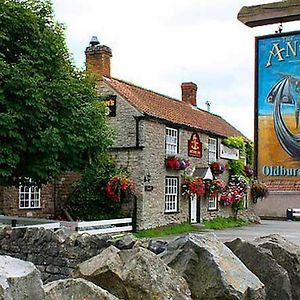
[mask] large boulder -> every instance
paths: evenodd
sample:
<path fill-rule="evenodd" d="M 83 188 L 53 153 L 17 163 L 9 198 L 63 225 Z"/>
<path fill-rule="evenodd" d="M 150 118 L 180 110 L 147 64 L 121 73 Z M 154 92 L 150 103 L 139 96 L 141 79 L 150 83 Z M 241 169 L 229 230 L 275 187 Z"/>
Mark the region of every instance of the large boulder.
<path fill-rule="evenodd" d="M 250 270 L 264 283 L 266 290 L 267 299 L 272 300 L 292 300 L 292 292 L 290 280 L 287 271 L 280 265 L 277 262 L 273 257 L 271 251 L 267 249 L 250 242 L 242 240 L 238 238 L 230 242 L 224 243 L 233 251 L 235 255 L 239 257 L 249 270 Z"/>
<path fill-rule="evenodd" d="M 89 281 L 79 278 L 75 279 L 69 279 L 54 281 L 48 284 L 44 287 L 46 295 L 45 300 L 71 300 L 69 299 L 76 300 L 83 300 L 81 299 L 88 300 L 119 300 L 107 291 Z"/>
<path fill-rule="evenodd" d="M 110 246 L 98 255 L 80 264 L 72 276 L 84 278 L 104 288 L 119 298 L 134 300 L 146 300 L 150 299 L 165 300 L 169 299 L 184 300 L 190 300 L 190 292 L 187 283 L 182 277 L 178 276 L 176 272 L 165 264 L 162 260 L 150 251 L 141 247 L 136 247 L 129 250 L 120 250 L 113 246 Z"/>
<path fill-rule="evenodd" d="M 108 246 L 112 245 L 121 250 L 130 249 L 132 249 L 135 244 L 136 244 L 137 240 L 138 239 L 134 238 L 128 234 L 126 234 L 122 236 L 114 239 L 113 238 L 107 241 L 107 246 Z"/>
<path fill-rule="evenodd" d="M 292 295 L 293 299 L 300 299 L 300 247 L 297 245 L 287 240 L 281 236 L 277 234 L 272 234 L 267 236 L 258 238 L 253 241 L 259 246 L 271 251 L 273 257 L 277 262 L 280 265 L 287 271 L 292 287 Z"/>
<path fill-rule="evenodd" d="M 23 261 L 19 259 L 14 258 L 7 256 L 0 256 L 0 299 L 7 300 L 20 300 L 18 299 L 27 300 L 31 300 L 36 299 L 43 300 L 45 296 L 44 293 L 42 281 L 40 277 L 40 273 L 32 263 Z"/>
<path fill-rule="evenodd" d="M 230 300 L 237 299 L 265 299 L 265 291 L 263 283 L 250 271 L 246 267 L 232 252 L 231 250 L 218 240 L 214 234 L 187 234 L 169 243 L 167 250 L 161 254 L 161 258 L 171 267 L 176 270 L 178 274 L 184 277 L 188 283 L 191 291 L 193 299 L 203 299 L 207 300 L 214 299 Z"/>

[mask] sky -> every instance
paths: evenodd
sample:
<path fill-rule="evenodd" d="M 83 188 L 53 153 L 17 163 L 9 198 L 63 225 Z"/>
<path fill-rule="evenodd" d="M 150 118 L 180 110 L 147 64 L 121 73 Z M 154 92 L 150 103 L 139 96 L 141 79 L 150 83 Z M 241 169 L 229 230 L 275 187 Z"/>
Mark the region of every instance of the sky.
<path fill-rule="evenodd" d="M 206 109 L 205 101 L 211 102 L 211 112 L 221 116 L 248 137 L 254 139 L 254 38 L 261 35 L 272 34 L 278 29 L 278 24 L 252 28 L 246 26 L 237 20 L 237 15 L 242 6 L 248 6 L 275 1 L 273 0 L 131 0 L 53 0 L 55 16 L 57 20 L 65 25 L 67 46 L 73 57 L 74 63 L 78 68 L 84 68 L 85 58 L 84 52 L 92 36 L 96 35 L 101 44 L 108 46 L 112 49 L 111 72 L 112 76 L 177 99 L 181 98 L 181 82 L 194 82 L 198 85 L 197 104 L 199 108 Z M 283 31 L 286 32 L 300 29 L 300 22 L 290 22 L 283 24 Z"/>

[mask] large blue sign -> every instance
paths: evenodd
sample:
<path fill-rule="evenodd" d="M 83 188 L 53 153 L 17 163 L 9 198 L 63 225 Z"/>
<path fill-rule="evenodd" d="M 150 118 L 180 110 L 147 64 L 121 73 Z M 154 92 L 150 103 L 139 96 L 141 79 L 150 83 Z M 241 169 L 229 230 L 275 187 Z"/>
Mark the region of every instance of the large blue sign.
<path fill-rule="evenodd" d="M 273 177 L 296 177 L 300 176 L 300 122 L 299 118 L 300 106 L 300 32 L 291 32 L 293 33 L 279 34 L 260 37 L 256 38 L 256 101 L 255 105 L 256 113 L 256 148 L 257 174 L 259 178 Z"/>

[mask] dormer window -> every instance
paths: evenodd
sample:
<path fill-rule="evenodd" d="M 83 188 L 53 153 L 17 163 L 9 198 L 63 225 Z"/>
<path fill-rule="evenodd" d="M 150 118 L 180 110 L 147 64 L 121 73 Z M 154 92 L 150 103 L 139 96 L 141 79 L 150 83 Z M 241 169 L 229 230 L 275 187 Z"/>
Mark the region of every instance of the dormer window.
<path fill-rule="evenodd" d="M 166 155 L 173 155 L 178 153 L 178 144 L 179 146 L 178 139 L 178 129 L 170 128 L 171 127 L 166 127 L 165 146 L 166 144 Z"/>

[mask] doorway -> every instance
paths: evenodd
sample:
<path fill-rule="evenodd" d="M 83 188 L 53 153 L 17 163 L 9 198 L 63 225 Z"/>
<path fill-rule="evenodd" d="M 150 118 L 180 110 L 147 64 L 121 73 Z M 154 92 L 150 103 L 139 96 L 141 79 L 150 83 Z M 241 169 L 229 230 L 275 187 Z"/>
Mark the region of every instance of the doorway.
<path fill-rule="evenodd" d="M 196 195 L 192 195 L 191 197 L 190 195 L 190 222 L 193 223 L 199 223 L 200 221 L 200 200 Z"/>

